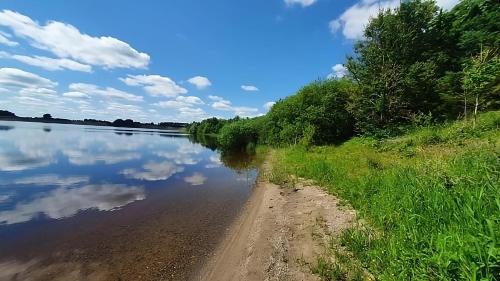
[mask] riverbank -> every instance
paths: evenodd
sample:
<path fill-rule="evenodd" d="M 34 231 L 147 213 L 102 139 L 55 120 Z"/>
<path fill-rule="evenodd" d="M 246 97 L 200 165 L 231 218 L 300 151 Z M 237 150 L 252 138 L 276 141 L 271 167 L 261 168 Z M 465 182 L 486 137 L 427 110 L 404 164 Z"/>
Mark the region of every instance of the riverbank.
<path fill-rule="evenodd" d="M 478 276 L 491 281 L 498 275 L 500 230 L 500 148 L 500 111 L 481 114 L 476 125 L 469 120 L 419 128 L 406 135 L 387 139 L 354 138 L 338 146 L 309 147 L 297 146 L 273 149 L 262 170 L 260 178 L 253 194 L 239 218 L 228 231 L 224 240 L 199 276 L 200 280 L 426 280 L 432 279 L 455 280 L 472 280 Z"/>
<path fill-rule="evenodd" d="M 325 187 L 328 193 L 336 195 L 354 208 L 362 222 L 359 226 L 342 233 L 336 244 L 331 247 L 331 257 L 335 257 L 337 261 L 326 260 L 322 263 L 325 279 L 339 272 L 345 277 L 352 272 L 353 264 L 359 264 L 358 268 L 368 271 L 378 280 L 492 280 L 499 276 L 500 250 L 500 111 L 480 115 L 475 126 L 472 120 L 451 122 L 446 124 L 422 127 L 402 136 L 386 139 L 354 138 L 340 145 L 307 148 L 296 146 L 277 150 L 275 168 L 278 182 L 290 182 L 289 175 L 311 179 Z"/>
<path fill-rule="evenodd" d="M 228 230 L 223 241 L 198 276 L 198 280 L 310 280 L 319 280 L 318 276 L 312 273 L 312 269 L 317 263 L 318 259 L 326 254 L 328 244 L 331 238 L 339 235 L 344 230 L 351 226 L 355 220 L 355 212 L 341 204 L 339 200 L 328 194 L 310 181 L 298 180 L 294 187 L 287 187 L 274 184 L 269 181 L 273 177 L 271 164 L 273 155 L 272 151 L 262 166 L 261 174 L 252 195 L 239 217 Z"/>

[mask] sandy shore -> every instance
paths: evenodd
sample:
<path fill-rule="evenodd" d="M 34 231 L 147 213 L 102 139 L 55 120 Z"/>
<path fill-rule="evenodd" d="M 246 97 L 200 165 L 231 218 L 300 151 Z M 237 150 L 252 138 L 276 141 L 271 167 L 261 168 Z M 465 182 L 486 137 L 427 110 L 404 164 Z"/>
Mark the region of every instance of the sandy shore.
<path fill-rule="evenodd" d="M 253 193 L 239 217 L 228 230 L 226 236 L 215 252 L 196 277 L 196 280 L 296 280 L 320 280 L 317 276 L 312 274 L 310 268 L 325 251 L 326 241 L 351 225 L 355 219 L 355 212 L 339 205 L 338 199 L 322 190 L 308 181 L 300 180 L 295 188 L 282 188 L 266 181 L 261 174 Z M 262 173 L 269 171 L 269 161 L 263 164 Z"/>

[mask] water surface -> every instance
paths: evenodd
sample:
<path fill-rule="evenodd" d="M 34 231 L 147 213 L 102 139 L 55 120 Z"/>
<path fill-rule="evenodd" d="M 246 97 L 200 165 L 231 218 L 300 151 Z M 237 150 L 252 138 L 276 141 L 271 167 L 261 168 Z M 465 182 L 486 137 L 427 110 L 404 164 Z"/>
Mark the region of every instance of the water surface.
<path fill-rule="evenodd" d="M 184 280 L 190 278 L 213 249 L 250 194 L 257 172 L 238 161 L 241 157 L 229 157 L 222 159 L 219 153 L 194 143 L 180 133 L 151 130 L 118 129 L 103 127 L 13 122 L 0 122 L 0 279 L 22 280 L 28 278 L 40 280 L 89 278 L 95 280 Z"/>

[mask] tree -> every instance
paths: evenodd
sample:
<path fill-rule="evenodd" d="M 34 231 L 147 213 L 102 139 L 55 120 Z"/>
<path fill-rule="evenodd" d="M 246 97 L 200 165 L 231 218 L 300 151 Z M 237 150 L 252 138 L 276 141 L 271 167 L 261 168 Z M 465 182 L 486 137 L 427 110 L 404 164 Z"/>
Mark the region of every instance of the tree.
<path fill-rule="evenodd" d="M 414 115 L 420 112 L 424 113 L 433 112 L 440 102 L 440 98 L 436 90 L 437 78 L 443 70 L 435 62 L 446 60 L 442 55 L 440 47 L 436 43 L 439 33 L 434 31 L 435 23 L 440 14 L 434 1 L 413 1 L 403 2 L 399 8 L 380 11 L 376 18 L 371 19 L 364 33 L 364 38 L 355 45 L 355 56 L 348 58 L 347 67 L 352 77 L 359 83 L 361 90 L 360 94 L 357 98 L 357 107 L 354 112 L 357 118 L 358 128 L 362 133 L 375 133 L 379 131 L 394 131 L 399 124 L 409 123 Z"/>
<path fill-rule="evenodd" d="M 4 110 L 0 110 L 0 117 L 15 117 L 17 116 L 13 113 L 9 111 Z"/>
<path fill-rule="evenodd" d="M 43 115 L 43 119 L 52 119 L 52 118 L 51 114 L 49 114 L 47 113 Z"/>
<path fill-rule="evenodd" d="M 315 144 L 324 144 L 333 143 L 344 140 L 353 135 L 354 120 L 348 109 L 350 95 L 357 90 L 357 86 L 352 80 L 346 79 L 323 80 L 311 83 L 302 88 L 297 94 L 277 102 L 272 108 L 268 114 L 267 126 L 270 128 L 266 132 L 266 142 L 273 144 L 281 143 L 286 144 L 296 144 L 300 142 L 302 138 L 307 137 L 309 141 Z"/>
<path fill-rule="evenodd" d="M 490 98 L 498 93 L 494 92 L 498 90 L 500 79 L 500 60 L 498 55 L 491 49 L 483 49 L 479 54 L 471 58 L 470 62 L 466 64 L 464 71 L 463 82 L 463 87 L 466 93 L 465 98 L 466 98 L 468 94 L 472 95 L 474 99 L 474 128 L 477 120 L 477 113 L 480 105 L 483 107 L 487 107 L 491 104 L 499 101 L 495 98 Z M 465 102 L 466 107 L 467 102 Z"/>

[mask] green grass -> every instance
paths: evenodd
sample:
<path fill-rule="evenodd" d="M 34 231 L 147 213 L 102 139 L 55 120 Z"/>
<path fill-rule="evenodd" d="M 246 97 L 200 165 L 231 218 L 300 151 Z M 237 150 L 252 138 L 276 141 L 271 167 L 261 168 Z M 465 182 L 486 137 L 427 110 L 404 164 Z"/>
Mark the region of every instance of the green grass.
<path fill-rule="evenodd" d="M 500 111 L 479 115 L 479 122 L 474 129 L 471 122 L 457 122 L 435 127 L 421 128 L 401 137 L 381 141 L 363 138 L 355 138 L 339 146 L 314 147 L 308 150 L 298 147 L 278 149 L 275 153 L 274 168 L 277 181 L 285 179 L 284 174 L 291 174 L 315 180 L 331 192 L 352 205 L 369 225 L 345 231 L 340 239 L 341 245 L 348 251 L 379 280 L 500 280 Z M 323 259 L 322 265 L 317 267 L 322 276 L 337 276 L 338 268 L 334 265 L 327 265 Z"/>

